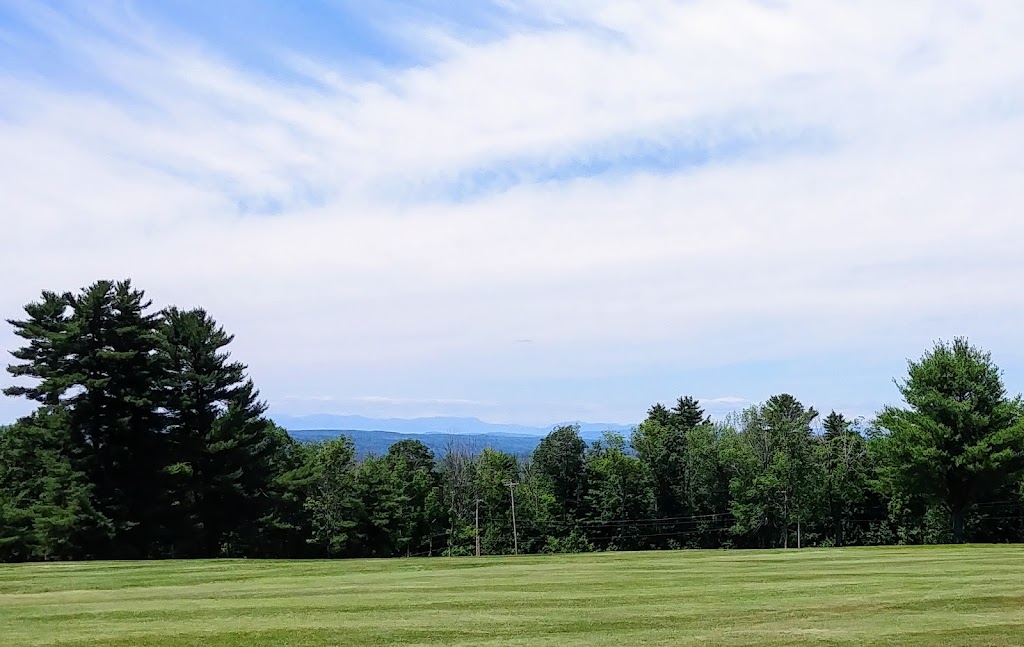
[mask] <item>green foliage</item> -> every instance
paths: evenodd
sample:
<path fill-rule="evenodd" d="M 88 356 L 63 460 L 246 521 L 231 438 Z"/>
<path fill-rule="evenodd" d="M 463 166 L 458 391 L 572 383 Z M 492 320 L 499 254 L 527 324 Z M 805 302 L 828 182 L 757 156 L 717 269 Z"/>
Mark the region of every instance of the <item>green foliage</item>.
<path fill-rule="evenodd" d="M 45 407 L 34 415 L 0 431 L 0 561 L 81 559 L 95 556 L 110 539 L 112 532 L 110 521 L 102 516 L 93 506 L 91 485 L 83 472 L 75 468 L 70 459 L 70 441 L 64 412 Z"/>
<path fill-rule="evenodd" d="M 110 547 L 113 555 L 136 557 L 151 556 L 163 510 L 161 494 L 164 484 L 159 476 L 163 454 L 160 447 L 163 428 L 162 399 L 166 368 L 159 314 L 150 311 L 151 302 L 128 282 L 100 281 L 76 294 L 43 293 L 41 300 L 26 306 L 27 319 L 9 321 L 26 345 L 10 353 L 21 362 L 7 368 L 12 377 L 35 379 L 35 385 L 6 388 L 7 395 L 23 396 L 49 406 L 62 406 L 71 439 L 70 456 L 76 469 L 83 471 L 91 483 L 95 510 L 113 524 L 115 535 Z"/>
<path fill-rule="evenodd" d="M 354 516 L 355 526 L 351 537 L 353 546 L 349 549 L 350 556 L 389 557 L 407 548 L 411 539 L 410 525 L 404 515 L 408 503 L 404 491 L 403 484 L 399 481 L 390 461 L 386 458 L 370 456 L 361 461 L 355 469 L 355 497 L 360 503 Z"/>
<path fill-rule="evenodd" d="M 549 554 L 569 554 L 593 552 L 594 547 L 583 533 L 574 528 L 568 535 L 562 536 L 549 536 L 547 539 L 541 552 Z"/>
<path fill-rule="evenodd" d="M 309 497 L 306 502 L 306 508 L 309 514 L 312 535 L 310 542 L 320 546 L 330 556 L 346 556 L 358 551 L 360 538 L 357 532 L 360 520 L 363 514 L 363 506 L 357 495 L 357 466 L 354 447 L 350 439 L 343 437 L 323 443 L 318 449 L 313 460 L 314 477 Z"/>
<path fill-rule="evenodd" d="M 685 493 L 688 489 L 686 465 L 687 451 L 685 430 L 672 426 L 664 426 L 649 419 L 638 426 L 632 433 L 631 444 L 639 460 L 645 464 L 658 487 L 655 497 L 656 513 L 662 516 L 677 516 L 682 514 L 685 509 Z"/>
<path fill-rule="evenodd" d="M 317 477 L 315 463 L 318 446 L 299 443 L 290 437 L 283 428 L 271 424 L 266 433 L 273 438 L 271 445 L 277 449 L 268 459 L 269 472 L 275 476 L 261 494 L 264 500 L 260 508 L 262 514 L 256 526 L 258 532 L 248 547 L 249 555 L 261 557 L 275 557 L 282 556 L 295 557 L 310 556 L 311 521 L 305 509 L 305 504 L 311 493 Z"/>
<path fill-rule="evenodd" d="M 646 464 L 629 453 L 625 438 L 617 434 L 606 432 L 601 441 L 596 441 L 587 454 L 587 480 L 590 485 L 586 498 L 590 522 L 603 522 L 594 526 L 593 540 L 607 546 L 614 545 L 620 548 L 640 548 L 646 545 L 640 522 L 651 517 L 655 511 L 655 500 L 652 475 Z"/>
<path fill-rule="evenodd" d="M 288 442 L 263 415 L 266 409 L 252 383 L 246 376 L 244 363 L 230 361 L 226 347 L 233 339 L 202 309 L 184 311 L 171 308 L 165 311 L 163 323 L 168 369 L 166 381 L 166 493 L 173 513 L 170 536 L 186 540 L 174 546 L 173 554 L 216 556 L 226 551 L 247 553 L 239 544 L 257 544 L 261 520 L 268 512 L 270 501 L 265 495 L 279 474 L 274 463 L 283 443 Z"/>
<path fill-rule="evenodd" d="M 511 554 L 514 550 L 514 541 L 512 517 L 512 500 L 513 492 L 508 483 L 518 483 L 519 475 L 519 463 L 515 456 L 488 448 L 482 451 L 476 461 L 476 491 L 480 502 L 482 550 L 486 554 Z"/>
<path fill-rule="evenodd" d="M 441 481 L 440 506 L 443 511 L 442 523 L 444 528 L 445 555 L 468 554 L 474 552 L 476 514 L 479 508 L 479 490 L 477 478 L 477 462 L 472 453 L 462 447 L 453 446 L 448 448 L 445 454 L 439 462 L 438 469 Z"/>
<path fill-rule="evenodd" d="M 566 507 L 561 504 L 548 479 L 540 474 L 533 462 L 524 462 L 520 468 L 519 484 L 516 488 L 516 513 L 520 552 L 542 552 L 546 543 L 550 532 L 564 532 L 573 525 L 573 520 L 559 513 Z"/>
<path fill-rule="evenodd" d="M 585 475 L 586 459 L 586 444 L 580 436 L 578 426 L 562 426 L 556 428 L 543 439 L 534 452 L 532 458 L 539 474 L 550 483 L 553 497 L 560 503 L 560 517 L 564 520 L 576 518 L 582 505 L 586 487 Z"/>
<path fill-rule="evenodd" d="M 652 406 L 648 411 L 646 422 L 652 423 L 663 428 L 685 432 L 701 425 L 710 423 L 710 418 L 706 416 L 704 411 L 700 406 L 699 401 L 690 396 L 679 397 L 674 407 L 670 409 L 659 403 Z"/>
<path fill-rule="evenodd" d="M 92 485 L 95 508 L 114 525 L 112 554 L 128 557 L 151 556 L 162 514 L 161 448 L 163 389 L 167 369 L 159 315 L 150 311 L 151 302 L 128 282 L 100 281 L 74 295 L 44 292 L 40 301 L 25 306 L 27 319 L 10 322 L 27 345 L 11 353 L 22 362 L 8 368 L 13 377 L 36 379 L 35 385 L 6 388 L 7 395 L 22 396 L 49 406 L 61 405 L 66 413 L 75 467 L 84 471 Z"/>
<path fill-rule="evenodd" d="M 990 354 L 970 345 L 966 339 L 957 338 L 950 344 L 940 342 L 919 361 L 908 362 L 908 378 L 897 385 L 908 406 L 904 408 L 886 407 L 877 418 L 877 425 L 885 432 L 880 441 L 880 486 L 890 498 L 919 499 L 930 505 L 943 505 L 950 514 L 952 539 L 958 542 L 964 539 L 965 519 L 970 507 L 976 500 L 1009 481 L 1018 481 L 1024 462 L 1024 406 L 1020 397 L 1009 398 L 1002 383 L 1001 372 L 992 361 Z"/>
<path fill-rule="evenodd" d="M 35 413 L 0 430 L 0 561 L 157 557 L 373 557 L 474 554 L 478 537 L 484 554 L 579 552 L 651 548 L 931 543 L 966 539 L 1004 542 L 1024 540 L 1024 401 L 1008 396 L 990 356 L 961 339 L 937 346 L 909 367 L 907 380 L 898 385 L 908 407 L 884 409 L 870 430 L 834 411 L 824 418 L 820 437 L 811 429 L 818 413 L 785 393 L 713 425 L 694 397 L 680 397 L 672 408 L 656 403 L 629 438 L 610 433 L 588 447 L 576 426 L 555 427 L 529 457 L 451 446 L 438 460 L 422 442 L 396 442 L 384 456 L 358 457 L 348 437 L 314 445 L 300 444 L 271 422 L 243 363 L 230 359 L 231 336 L 203 309 L 153 311 L 145 294 L 127 282 L 100 281 L 76 293 L 43 292 L 12 325 L 22 344 L 8 370 L 17 383 L 4 391 L 35 403 Z"/>
<path fill-rule="evenodd" d="M 813 516 L 820 473 L 812 458 L 817 441 L 809 426 L 817 415 L 813 408 L 807 409 L 791 395 L 784 394 L 771 397 L 764 405 L 747 408 L 739 416 L 739 431 L 726 434 L 723 440 L 723 461 L 730 476 L 729 488 L 732 499 L 731 506 L 737 534 L 755 536 L 759 546 L 788 546 L 791 526 Z"/>
<path fill-rule="evenodd" d="M 442 536 L 444 529 L 440 521 L 443 511 L 441 501 L 440 479 L 435 467 L 434 454 L 422 442 L 414 440 L 403 440 L 390 447 L 385 461 L 392 474 L 392 480 L 399 494 L 400 506 L 399 513 L 400 538 L 396 550 L 405 554 L 431 554 L 434 549 L 434 539 Z"/>
<path fill-rule="evenodd" d="M 19 362 L 8 369 L 14 378 L 35 380 L 6 389 L 6 394 L 35 400 L 41 407 L 36 417 L 48 412 L 52 434 L 64 439 L 52 463 L 40 469 L 58 486 L 34 492 L 36 537 L 50 537 L 49 546 L 28 554 L 43 558 L 82 553 L 108 557 L 208 556 L 257 553 L 269 540 L 281 544 L 271 531 L 291 524 L 276 517 L 284 491 L 276 486 L 282 475 L 299 467 L 286 458 L 294 441 L 263 416 L 265 409 L 242 363 L 229 361 L 225 348 L 233 339 L 203 310 L 151 312 L 151 302 L 128 282 L 100 281 L 76 294 L 44 292 L 39 301 L 26 305 L 26 319 L 10 322 L 26 344 L 12 353 Z M 78 537 L 73 528 L 88 529 L 92 514 L 114 536 L 71 547 Z M 12 434 L 23 443 L 39 436 L 36 423 L 14 426 Z M 5 518 L 20 519 L 19 508 L 6 504 Z"/>
<path fill-rule="evenodd" d="M 687 430 L 685 440 L 687 449 L 685 466 L 686 474 L 685 505 L 692 517 L 692 522 L 684 527 L 689 531 L 682 537 L 689 546 L 709 548 L 722 545 L 724 539 L 723 522 L 727 519 L 729 511 L 729 498 L 728 494 L 729 480 L 722 458 L 721 438 L 726 432 L 726 428 L 706 423 Z"/>
<path fill-rule="evenodd" d="M 710 418 L 706 416 L 704 411 L 700 406 L 698 401 L 689 395 L 678 399 L 676 405 L 670 413 L 668 426 L 674 428 L 679 429 L 685 432 L 693 429 L 700 425 L 710 423 Z"/>
<path fill-rule="evenodd" d="M 671 410 L 658 403 L 648 411 L 648 418 L 632 432 L 631 445 L 650 473 L 654 487 L 655 516 L 665 520 L 659 524 L 651 545 L 665 547 L 677 545 L 717 545 L 719 538 L 714 528 L 718 525 L 718 513 L 725 512 L 719 498 L 726 485 L 719 468 L 717 441 L 710 420 L 695 398 L 681 396 Z M 691 446 L 691 438 L 700 445 L 696 449 Z"/>
<path fill-rule="evenodd" d="M 383 557 L 434 553 L 434 541 L 443 530 L 437 522 L 442 513 L 439 482 L 432 453 L 419 441 L 404 441 L 393 446 L 384 457 L 370 456 L 357 462 L 351 439 L 345 437 L 325 443 L 317 448 L 314 459 L 314 481 L 306 507 L 311 517 L 314 543 L 324 547 L 331 556 Z"/>
<path fill-rule="evenodd" d="M 831 519 L 831 544 L 844 545 L 852 541 L 856 542 L 865 529 L 852 523 L 853 518 L 864 513 L 871 497 L 870 486 L 873 470 L 868 450 L 867 441 L 844 416 L 833 411 L 825 420 L 823 440 L 816 445 L 814 460 L 820 467 L 821 487 L 820 492 L 821 502 Z"/>

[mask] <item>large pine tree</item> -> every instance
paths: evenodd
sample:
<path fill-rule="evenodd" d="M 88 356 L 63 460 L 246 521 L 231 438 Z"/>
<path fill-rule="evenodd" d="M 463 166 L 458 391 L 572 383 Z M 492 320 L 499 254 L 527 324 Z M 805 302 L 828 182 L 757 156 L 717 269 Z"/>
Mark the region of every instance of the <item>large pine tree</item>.
<path fill-rule="evenodd" d="M 114 533 L 106 557 L 150 557 L 162 513 L 160 472 L 164 423 L 162 409 L 166 370 L 159 314 L 151 311 L 151 302 L 128 281 L 100 281 L 76 294 L 43 293 L 41 300 L 25 307 L 27 319 L 9 321 L 27 344 L 12 353 L 21 363 L 8 368 L 12 376 L 34 378 L 35 385 L 6 388 L 7 395 L 23 396 L 45 405 L 61 406 L 65 411 L 75 467 L 83 470 L 92 484 L 97 511 L 112 522 Z"/>
<path fill-rule="evenodd" d="M 964 541 L 966 514 L 975 502 L 1009 483 L 1019 482 L 1024 466 L 1024 403 L 1020 396 L 1009 397 L 1004 386 L 1001 372 L 987 352 L 973 346 L 964 338 L 957 338 L 951 343 L 938 343 L 918 361 L 908 361 L 908 378 L 898 386 L 908 408 L 887 407 L 878 415 L 877 424 L 885 432 L 880 441 L 884 461 L 881 467 L 881 483 L 887 494 L 921 499 L 944 507 L 949 512 L 953 541 Z"/>
<path fill-rule="evenodd" d="M 286 440 L 274 431 L 272 423 L 263 416 L 266 408 L 241 362 L 232 361 L 226 348 L 234 339 L 202 309 L 182 310 L 171 308 L 165 311 L 163 330 L 169 369 L 166 380 L 166 403 L 169 445 L 167 472 L 170 476 L 167 498 L 173 512 L 173 532 L 176 554 L 213 556 L 243 552 L 259 532 L 260 521 L 271 509 L 270 492 L 278 471 L 274 458 Z"/>

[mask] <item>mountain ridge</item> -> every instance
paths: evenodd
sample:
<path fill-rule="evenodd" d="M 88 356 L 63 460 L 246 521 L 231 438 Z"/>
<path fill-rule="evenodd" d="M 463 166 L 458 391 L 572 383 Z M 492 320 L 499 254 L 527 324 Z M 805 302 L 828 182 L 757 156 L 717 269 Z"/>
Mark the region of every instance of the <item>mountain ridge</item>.
<path fill-rule="evenodd" d="M 279 415 L 271 416 L 275 422 L 289 431 L 351 431 L 384 432 L 403 434 L 439 434 L 455 436 L 468 435 L 508 435 L 541 437 L 547 435 L 554 428 L 561 425 L 578 424 L 582 435 L 594 437 L 605 431 L 628 433 L 635 425 L 616 423 L 561 422 L 545 426 L 537 426 L 487 422 L 474 417 L 437 416 L 410 418 L 375 418 L 357 415 L 327 414 L 309 414 L 297 416 Z"/>
<path fill-rule="evenodd" d="M 386 454 L 391 445 L 402 440 L 417 440 L 427 446 L 438 459 L 451 449 L 475 455 L 487 448 L 523 457 L 529 456 L 542 440 L 542 436 L 519 434 L 486 434 L 402 433 L 376 430 L 368 431 L 360 430 L 323 429 L 319 430 L 290 430 L 289 435 L 302 442 L 319 442 L 345 436 L 351 439 L 357 455 L 361 457 Z"/>

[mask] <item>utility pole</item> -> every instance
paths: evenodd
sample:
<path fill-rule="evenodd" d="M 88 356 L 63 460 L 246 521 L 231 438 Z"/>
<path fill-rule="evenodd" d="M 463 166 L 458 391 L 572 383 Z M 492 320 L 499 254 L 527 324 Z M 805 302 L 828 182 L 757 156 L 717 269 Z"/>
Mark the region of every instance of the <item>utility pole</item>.
<path fill-rule="evenodd" d="M 784 492 L 784 508 L 785 512 L 784 521 L 784 532 L 783 541 L 784 545 L 783 548 L 788 549 L 789 518 L 788 491 Z"/>
<path fill-rule="evenodd" d="M 475 542 L 476 546 L 476 557 L 480 558 L 481 554 L 481 547 L 479 529 L 479 505 L 480 501 L 478 497 L 476 500 L 475 529 L 476 529 L 476 538 Z"/>
<path fill-rule="evenodd" d="M 516 525 L 515 510 L 514 487 L 518 486 L 518 483 L 510 480 L 504 484 L 510 489 L 512 516 L 512 520 L 514 544 L 514 554 L 518 556 L 518 542 Z"/>

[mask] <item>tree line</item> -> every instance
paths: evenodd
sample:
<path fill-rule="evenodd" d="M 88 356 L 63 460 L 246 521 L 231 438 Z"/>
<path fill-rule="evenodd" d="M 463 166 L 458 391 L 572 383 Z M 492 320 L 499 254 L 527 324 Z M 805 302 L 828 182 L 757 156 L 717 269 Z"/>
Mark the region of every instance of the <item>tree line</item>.
<path fill-rule="evenodd" d="M 788 393 L 713 422 L 693 397 L 682 397 L 670 407 L 657 403 L 628 437 L 611 432 L 588 444 L 573 425 L 556 428 L 525 458 L 487 448 L 478 453 L 454 443 L 440 457 L 414 439 L 397 442 L 384 454 L 358 458 L 350 438 L 300 444 L 266 417 L 266 409 L 243 364 L 230 357 L 231 336 L 203 309 L 153 308 L 151 301 L 128 281 L 100 281 L 77 292 L 45 292 L 10 323 L 22 343 L 7 371 L 18 380 L 4 393 L 34 402 L 33 413 L 0 430 L 0 561 L 220 557 L 380 557 L 725 547 L 761 548 L 919 543 L 1024 541 L 1024 401 L 1008 395 L 992 357 L 963 339 L 934 344 L 897 384 L 906 406 L 885 408 L 871 421 L 851 420 L 833 411 L 823 418 Z"/>

